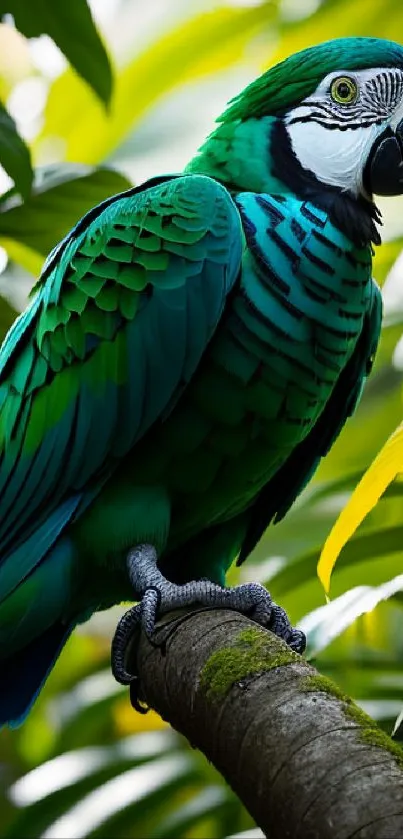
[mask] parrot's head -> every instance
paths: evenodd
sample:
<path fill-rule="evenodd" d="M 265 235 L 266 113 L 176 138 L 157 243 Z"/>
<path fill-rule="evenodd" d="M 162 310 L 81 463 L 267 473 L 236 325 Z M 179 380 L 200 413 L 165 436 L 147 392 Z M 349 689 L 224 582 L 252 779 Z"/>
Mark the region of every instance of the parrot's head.
<path fill-rule="evenodd" d="M 349 192 L 353 195 L 371 199 L 373 194 L 384 195 L 395 195 L 403 193 L 403 49 L 389 42 L 369 39 L 333 41 L 328 46 L 328 60 L 325 53 L 324 70 L 312 80 L 316 86 L 300 99 L 286 107 L 282 117 L 292 152 L 303 169 L 310 171 L 323 183 Z M 326 45 L 309 51 L 310 60 L 315 62 L 315 53 L 322 52 Z"/>
<path fill-rule="evenodd" d="M 310 172 L 322 183 L 371 198 L 373 193 L 381 195 L 394 195 L 403 193 L 403 46 L 382 39 L 364 38 L 345 38 L 327 42 L 295 54 L 269 70 L 249 86 L 230 105 L 222 118 L 225 122 L 236 117 L 241 120 L 265 116 L 276 117 L 283 128 L 291 155 L 295 157 L 303 170 Z"/>
<path fill-rule="evenodd" d="M 255 145 L 260 157 L 265 157 L 268 175 L 262 191 L 278 191 L 279 184 L 301 197 L 315 201 L 333 214 L 342 227 L 346 228 L 345 211 L 347 202 L 352 217 L 357 210 L 358 238 L 380 240 L 373 221 L 379 221 L 379 214 L 373 200 L 373 195 L 395 195 L 403 193 L 403 48 L 396 43 L 375 38 L 344 38 L 323 43 L 295 54 L 268 70 L 234 99 L 219 120 L 219 127 L 212 137 L 224 139 L 232 126 L 237 137 L 246 136 L 247 125 L 259 137 L 266 130 L 266 140 Z M 251 142 L 243 166 L 238 166 L 239 178 L 252 180 L 252 165 L 257 172 L 262 160 L 253 159 L 253 146 Z"/>

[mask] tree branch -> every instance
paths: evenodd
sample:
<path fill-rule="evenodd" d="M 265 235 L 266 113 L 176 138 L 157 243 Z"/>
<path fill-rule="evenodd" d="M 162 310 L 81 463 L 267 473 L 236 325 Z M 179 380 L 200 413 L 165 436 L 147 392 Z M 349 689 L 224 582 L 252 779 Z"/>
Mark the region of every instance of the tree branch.
<path fill-rule="evenodd" d="M 236 612 L 204 610 L 177 617 L 169 616 L 169 621 L 158 630 L 159 640 L 166 639 L 163 647 L 153 647 L 142 634 L 137 650 L 136 667 L 141 677 L 142 698 L 195 746 L 199 748 L 217 768 L 242 801 L 256 822 L 270 839 L 400 839 L 403 835 L 403 751 L 365 714 L 329 680 L 321 676 L 300 657 L 290 651 L 282 641 Z"/>

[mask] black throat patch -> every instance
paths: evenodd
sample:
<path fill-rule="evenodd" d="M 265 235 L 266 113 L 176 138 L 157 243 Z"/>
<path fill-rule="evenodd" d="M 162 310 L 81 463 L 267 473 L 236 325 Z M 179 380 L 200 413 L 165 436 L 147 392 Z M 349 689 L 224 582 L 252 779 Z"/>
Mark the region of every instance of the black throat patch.
<path fill-rule="evenodd" d="M 303 168 L 297 158 L 292 148 L 290 139 L 284 123 L 281 119 L 277 119 L 273 127 L 270 138 L 270 156 L 273 163 L 273 175 L 283 181 L 297 197 L 310 201 L 328 214 L 332 223 L 348 236 L 355 246 L 360 247 L 368 246 L 371 242 L 376 245 L 381 244 L 381 237 L 376 225 L 382 223 L 380 212 L 374 203 L 361 197 L 356 198 L 340 188 L 322 183 L 312 171 Z"/>

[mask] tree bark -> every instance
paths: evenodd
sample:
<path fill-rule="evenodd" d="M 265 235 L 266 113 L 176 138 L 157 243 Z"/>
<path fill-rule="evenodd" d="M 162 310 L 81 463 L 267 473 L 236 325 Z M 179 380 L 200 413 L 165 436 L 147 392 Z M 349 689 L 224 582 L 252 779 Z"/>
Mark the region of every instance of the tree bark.
<path fill-rule="evenodd" d="M 234 611 L 203 610 L 169 618 L 158 630 L 159 641 L 165 640 L 162 647 L 152 646 L 142 634 L 137 649 L 135 666 L 141 678 L 141 698 L 206 755 L 222 774 L 266 835 L 273 839 L 401 839 L 403 835 L 403 751 L 365 714 L 329 680 L 322 676 L 276 637 Z"/>

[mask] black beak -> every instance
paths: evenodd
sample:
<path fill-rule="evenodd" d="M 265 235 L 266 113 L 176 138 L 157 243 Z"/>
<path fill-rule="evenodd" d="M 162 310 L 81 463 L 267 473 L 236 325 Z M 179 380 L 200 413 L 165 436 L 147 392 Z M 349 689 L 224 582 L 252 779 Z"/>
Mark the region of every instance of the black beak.
<path fill-rule="evenodd" d="M 379 136 L 373 146 L 364 170 L 364 186 L 368 193 L 389 196 L 403 194 L 403 119 L 398 125 L 395 132 L 389 127 Z"/>

